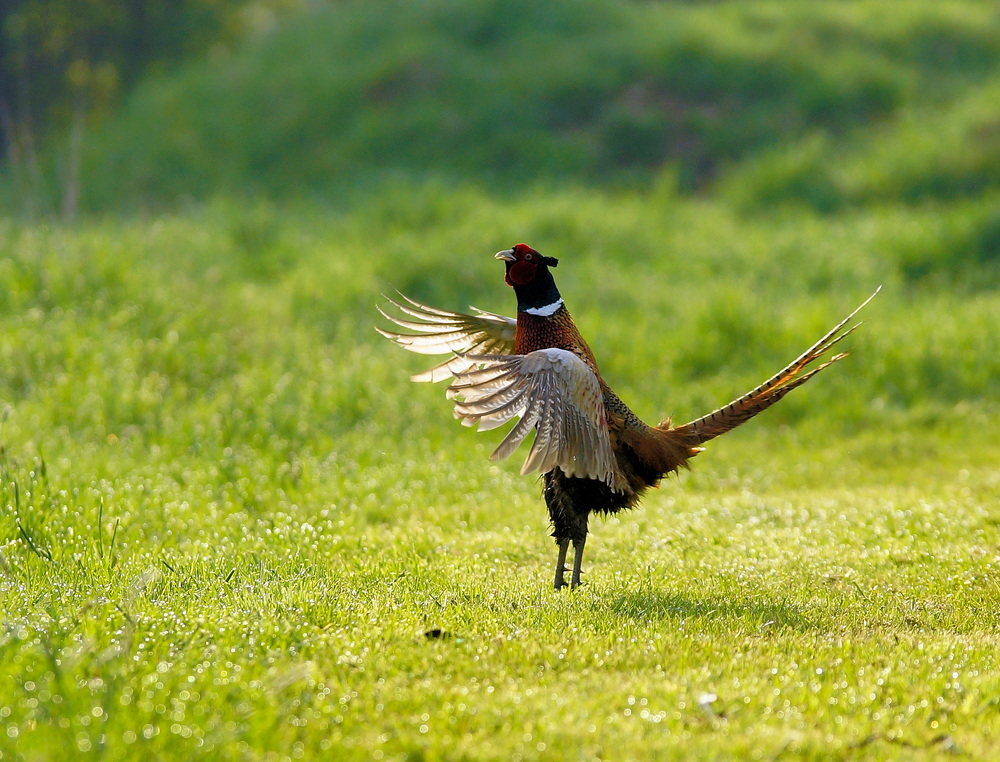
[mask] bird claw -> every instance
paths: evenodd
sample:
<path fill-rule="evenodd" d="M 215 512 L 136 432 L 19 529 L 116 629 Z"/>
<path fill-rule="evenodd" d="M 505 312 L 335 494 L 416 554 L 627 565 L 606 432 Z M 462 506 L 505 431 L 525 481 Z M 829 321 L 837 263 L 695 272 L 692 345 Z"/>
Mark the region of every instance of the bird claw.
<path fill-rule="evenodd" d="M 572 571 L 567 567 L 563 567 L 563 569 L 558 573 L 554 582 L 554 589 L 559 590 L 565 587 L 570 587 L 571 589 L 575 589 L 582 585 L 584 581 L 579 577 L 585 573 L 581 568 L 578 575 L 568 583 L 564 580 L 564 573 L 567 571 Z"/>
<path fill-rule="evenodd" d="M 554 589 L 559 590 L 564 587 L 568 586 L 569 583 L 566 582 L 564 578 L 565 572 L 569 570 L 565 565 L 557 569 L 554 584 Z"/>

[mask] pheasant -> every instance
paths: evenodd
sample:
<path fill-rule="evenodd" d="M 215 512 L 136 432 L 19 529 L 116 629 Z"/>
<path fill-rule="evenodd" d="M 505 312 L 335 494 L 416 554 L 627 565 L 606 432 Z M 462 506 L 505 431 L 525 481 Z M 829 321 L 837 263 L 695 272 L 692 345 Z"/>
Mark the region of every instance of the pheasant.
<path fill-rule="evenodd" d="M 455 401 L 453 414 L 467 426 L 478 425 L 479 431 L 490 430 L 520 417 L 491 455 L 492 461 L 509 457 L 534 429 L 535 437 L 520 473 L 541 472 L 544 496 L 558 549 L 554 588 L 564 588 L 566 556 L 572 542 L 574 554 L 570 586 L 578 587 L 590 513 L 611 514 L 634 507 L 643 493 L 705 449 L 701 445 L 754 417 L 846 354 L 838 352 L 813 368 L 805 370 L 861 324 L 845 327 L 874 294 L 793 362 L 759 386 L 709 414 L 675 427 L 668 418 L 654 427 L 642 422 L 601 377 L 594 354 L 576 327 L 554 281 L 552 270 L 559 262 L 521 243 L 494 255 L 506 264 L 505 280 L 517 297 L 517 319 L 472 308 L 474 315 L 436 309 L 400 295 L 401 301 L 388 300 L 399 316 L 378 307 L 380 314 L 408 333 L 375 329 L 407 350 L 422 354 L 450 354 L 445 361 L 411 379 L 432 382 L 453 378 L 446 395 Z"/>

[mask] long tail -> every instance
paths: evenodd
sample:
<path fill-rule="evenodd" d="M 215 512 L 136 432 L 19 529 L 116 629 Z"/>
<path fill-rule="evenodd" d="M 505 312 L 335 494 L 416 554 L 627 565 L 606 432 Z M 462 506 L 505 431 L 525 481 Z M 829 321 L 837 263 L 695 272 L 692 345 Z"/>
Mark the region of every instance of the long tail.
<path fill-rule="evenodd" d="M 837 353 L 808 372 L 802 373 L 804 369 L 853 332 L 861 323 L 845 328 L 848 324 L 881 290 L 881 285 L 869 298 L 798 358 L 764 383 L 726 405 L 700 418 L 674 428 L 667 421 L 656 428 L 670 433 L 670 439 L 694 447 L 725 433 L 754 417 L 780 400 L 793 389 L 805 383 L 822 370 L 845 357 L 848 353 Z"/>

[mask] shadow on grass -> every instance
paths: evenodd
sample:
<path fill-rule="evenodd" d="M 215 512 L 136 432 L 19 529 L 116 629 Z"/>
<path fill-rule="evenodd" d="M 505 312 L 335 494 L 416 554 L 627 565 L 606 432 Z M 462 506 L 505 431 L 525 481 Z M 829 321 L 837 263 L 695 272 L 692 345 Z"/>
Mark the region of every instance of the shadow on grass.
<path fill-rule="evenodd" d="M 783 602 L 774 602 L 763 600 L 733 600 L 714 598 L 696 599 L 654 590 L 644 589 L 622 593 L 610 606 L 618 615 L 646 622 L 652 619 L 674 619 L 678 620 L 695 619 L 743 622 L 748 629 L 763 630 L 789 628 L 801 631 L 815 629 L 815 625 L 806 618 L 800 609 Z"/>

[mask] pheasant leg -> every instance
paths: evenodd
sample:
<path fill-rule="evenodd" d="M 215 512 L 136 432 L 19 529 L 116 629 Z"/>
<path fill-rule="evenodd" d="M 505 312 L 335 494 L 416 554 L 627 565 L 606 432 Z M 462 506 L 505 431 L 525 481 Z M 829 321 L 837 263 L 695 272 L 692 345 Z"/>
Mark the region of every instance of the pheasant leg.
<path fill-rule="evenodd" d="M 574 561 L 571 579 L 571 590 L 576 588 L 581 584 L 580 576 L 582 572 L 581 567 L 586 539 L 586 535 L 578 540 L 573 540 L 574 550 Z"/>
<path fill-rule="evenodd" d="M 558 555 L 555 573 L 554 587 L 557 591 L 566 585 L 564 579 L 565 563 L 568 547 L 570 542 L 569 538 L 558 538 Z"/>

